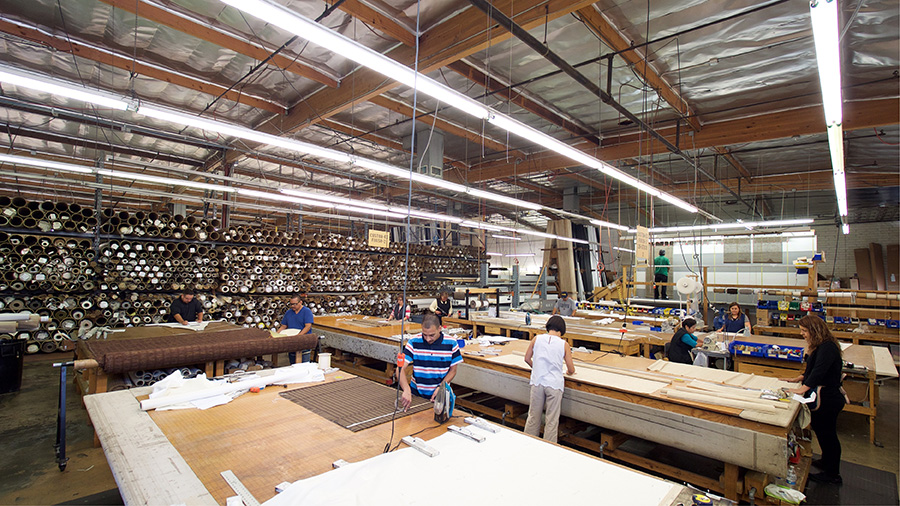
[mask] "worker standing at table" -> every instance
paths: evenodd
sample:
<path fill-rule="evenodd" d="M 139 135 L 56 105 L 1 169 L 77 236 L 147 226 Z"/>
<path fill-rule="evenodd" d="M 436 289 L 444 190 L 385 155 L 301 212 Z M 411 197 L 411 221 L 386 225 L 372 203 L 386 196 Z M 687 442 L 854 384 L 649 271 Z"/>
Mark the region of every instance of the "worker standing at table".
<path fill-rule="evenodd" d="M 558 314 L 562 316 L 575 316 L 577 305 L 575 300 L 568 297 L 568 293 L 565 291 L 560 292 L 560 298 L 557 300 L 552 313 L 554 315 Z"/>
<path fill-rule="evenodd" d="M 287 329 L 300 329 L 298 335 L 309 334 L 314 320 L 312 312 L 309 308 L 305 306 L 302 298 L 298 295 L 293 295 L 288 303 L 290 307 L 282 319 L 281 324 L 277 330 L 280 333 Z M 310 350 L 303 350 L 302 355 L 302 362 L 310 362 Z M 291 364 L 296 363 L 296 352 L 289 352 L 288 357 Z"/>
<path fill-rule="evenodd" d="M 396 298 L 396 301 L 392 308 L 391 312 L 388 318 L 388 321 L 392 321 L 409 320 L 411 315 L 411 309 L 404 299 L 403 294 L 399 294 Z"/>
<path fill-rule="evenodd" d="M 402 392 L 400 404 L 404 411 L 408 410 L 412 403 L 412 396 L 414 395 L 434 401 L 438 388 L 443 383 L 450 384 L 456 374 L 458 364 L 463 362 L 456 339 L 443 335 L 437 314 L 426 314 L 422 322 L 422 332 L 408 341 L 403 348 L 404 363 L 399 372 L 399 382 Z M 407 370 L 412 367 L 412 381 L 407 380 Z"/>
<path fill-rule="evenodd" d="M 199 300 L 196 299 L 193 291 L 189 289 L 185 289 L 178 298 L 173 301 L 170 306 L 170 313 L 173 321 L 184 325 L 188 325 L 193 322 L 200 323 L 203 321 L 203 307 Z"/>
<path fill-rule="evenodd" d="M 442 321 L 443 317 L 450 316 L 452 315 L 452 301 L 449 290 L 443 289 L 440 293 L 439 297 L 433 301 L 429 309 L 433 313 L 438 316 L 439 322 L 442 326 Z"/>

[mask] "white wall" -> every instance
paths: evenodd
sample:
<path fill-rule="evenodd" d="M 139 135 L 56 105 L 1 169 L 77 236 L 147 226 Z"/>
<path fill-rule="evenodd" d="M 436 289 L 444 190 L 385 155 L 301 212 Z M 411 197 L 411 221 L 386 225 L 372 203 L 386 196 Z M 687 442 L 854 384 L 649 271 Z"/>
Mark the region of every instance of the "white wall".
<path fill-rule="evenodd" d="M 886 245 L 900 243 L 900 222 L 879 222 L 875 223 L 851 224 L 849 235 L 843 235 L 838 227 L 817 227 L 816 231 L 819 238 L 819 248 L 826 252 L 826 263 L 820 266 L 820 273 L 830 278 L 833 270 L 835 277 L 842 279 L 842 286 L 849 288 L 849 278 L 856 273 L 856 267 L 853 249 L 868 248 L 870 243 L 877 243 L 882 245 L 886 265 L 887 260 Z"/>

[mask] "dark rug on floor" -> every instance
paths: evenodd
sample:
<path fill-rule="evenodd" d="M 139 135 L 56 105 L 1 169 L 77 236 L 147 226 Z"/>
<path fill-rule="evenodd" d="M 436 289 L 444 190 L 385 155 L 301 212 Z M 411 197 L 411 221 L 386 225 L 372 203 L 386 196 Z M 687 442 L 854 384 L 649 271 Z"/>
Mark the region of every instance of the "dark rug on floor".
<path fill-rule="evenodd" d="M 397 397 L 396 389 L 362 378 L 353 378 L 302 388 L 280 393 L 281 396 L 349 430 L 355 432 L 387 422 L 391 421 L 392 417 L 400 418 L 433 407 L 428 400 L 413 396 L 412 407 L 406 412 L 399 410 L 394 414 Z"/>
<path fill-rule="evenodd" d="M 897 476 L 893 473 L 842 461 L 841 465 L 842 485 L 819 483 L 809 480 L 805 492 L 807 499 L 806 504 L 815 505 L 864 505 L 868 506 L 895 505 L 900 504 L 900 498 L 898 498 Z M 811 472 L 819 472 L 814 467 Z"/>

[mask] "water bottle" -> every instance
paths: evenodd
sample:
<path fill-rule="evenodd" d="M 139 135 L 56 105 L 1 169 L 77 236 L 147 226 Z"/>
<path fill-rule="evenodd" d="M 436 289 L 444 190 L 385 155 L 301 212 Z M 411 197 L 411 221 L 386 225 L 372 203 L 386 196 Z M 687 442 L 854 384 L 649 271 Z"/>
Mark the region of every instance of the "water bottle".
<path fill-rule="evenodd" d="M 788 470 L 786 479 L 787 485 L 791 488 L 796 488 L 797 482 L 797 474 L 796 465 L 790 465 Z"/>

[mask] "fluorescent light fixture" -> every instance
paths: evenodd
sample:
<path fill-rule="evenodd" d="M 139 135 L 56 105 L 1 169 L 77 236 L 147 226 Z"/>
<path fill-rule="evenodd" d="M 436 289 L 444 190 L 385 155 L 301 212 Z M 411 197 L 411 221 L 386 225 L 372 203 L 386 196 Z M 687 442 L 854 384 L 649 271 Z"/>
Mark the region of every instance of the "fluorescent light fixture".
<path fill-rule="evenodd" d="M 440 101 L 481 119 L 487 118 L 489 109 L 475 100 L 445 86 L 389 58 L 321 25 L 313 20 L 300 15 L 283 7 L 264 0 L 221 0 L 225 3 L 307 40 L 341 55 L 384 75 L 389 78 L 400 82 Z"/>
<path fill-rule="evenodd" d="M 842 125 L 834 125 L 827 128 L 830 152 L 831 157 L 834 183 L 835 192 L 838 205 L 839 215 L 843 217 L 848 215 L 848 209 L 846 181 L 844 162 Z"/>
<path fill-rule="evenodd" d="M 335 205 L 334 209 L 347 211 L 350 212 L 362 214 L 404 219 L 406 218 L 406 214 L 397 213 L 367 208 L 363 208 L 346 205 Z"/>
<path fill-rule="evenodd" d="M 661 192 L 659 198 L 674 205 L 691 213 L 695 213 L 698 212 L 698 208 L 688 203 L 669 194 Z"/>
<path fill-rule="evenodd" d="M 635 253 L 635 250 L 626 248 L 617 247 L 613 247 L 614 250 L 616 250 L 631 253 Z"/>
<path fill-rule="evenodd" d="M 661 196 L 660 191 L 616 169 L 611 166 L 544 133 L 501 113 L 494 111 L 473 99 L 413 70 L 408 67 L 293 11 L 267 0 L 222 0 L 222 2 L 354 61 L 363 66 L 482 120 L 486 120 L 496 126 L 569 158 L 580 164 L 594 168 L 654 196 Z M 678 206 L 691 212 L 698 212 L 694 206 L 685 202 Z M 674 197 L 666 200 L 674 204 L 681 201 Z"/>
<path fill-rule="evenodd" d="M 849 224 L 845 223 L 843 224 L 842 225 L 842 231 L 844 235 L 848 235 L 850 232 Z"/>
<path fill-rule="evenodd" d="M 709 230 L 730 229 L 748 228 L 749 229 L 755 228 L 778 227 L 805 225 L 813 223 L 814 219 L 804 219 L 777 220 L 753 222 L 719 223 L 715 224 L 687 226 L 667 227 L 656 227 L 648 229 L 652 233 L 660 233 L 679 232 Z"/>
<path fill-rule="evenodd" d="M 502 253 L 490 252 L 486 252 L 485 255 L 488 256 L 503 256 L 503 254 Z"/>
<path fill-rule="evenodd" d="M 529 202 L 523 200 L 505 196 L 482 190 L 469 188 L 467 191 L 468 194 L 474 197 L 501 202 L 520 207 L 533 210 L 539 210 L 543 208 L 542 205 Z"/>
<path fill-rule="evenodd" d="M 494 238 L 503 239 L 520 241 L 523 239 L 519 237 L 500 235 L 492 234 L 493 239 Z"/>
<path fill-rule="evenodd" d="M 748 239 L 764 237 L 808 237 L 816 235 L 814 231 L 809 230 L 807 231 L 784 232 L 769 234 L 750 234 L 728 235 L 703 236 L 697 237 L 655 237 L 650 241 L 654 243 L 672 243 L 676 244 L 681 243 L 709 242 L 722 241 L 728 239 Z"/>
<path fill-rule="evenodd" d="M 97 169 L 95 173 L 111 177 L 129 180 L 150 182 L 176 186 L 181 186 L 215 191 L 228 192 L 236 192 L 237 188 L 229 186 L 205 183 L 188 180 L 137 173 L 104 169 Z"/>
<path fill-rule="evenodd" d="M 601 220 L 595 219 L 591 219 L 590 222 L 592 224 L 601 227 L 606 227 L 615 229 L 623 231 L 628 231 L 629 229 L 628 227 Z"/>
<path fill-rule="evenodd" d="M 265 192 L 243 188 L 239 188 L 236 192 L 240 195 L 262 199 L 279 201 L 316 207 L 333 208 L 335 204 L 326 202 L 314 201 L 309 200 L 277 193 Z"/>
<path fill-rule="evenodd" d="M 135 109 L 135 104 L 114 95 L 97 90 L 83 89 L 69 85 L 63 85 L 48 81 L 39 75 L 14 69 L 5 66 L 0 69 L 0 81 L 10 84 L 64 97 L 94 104 L 98 106 L 118 110 Z"/>
<path fill-rule="evenodd" d="M 813 31 L 815 48 L 824 108 L 826 123 L 828 127 L 842 124 L 842 100 L 839 37 L 838 0 L 811 0 L 810 5 L 810 13 Z"/>
<path fill-rule="evenodd" d="M 521 254 L 510 254 L 504 255 L 507 257 L 533 257 L 535 256 L 534 253 L 523 253 Z"/>
<path fill-rule="evenodd" d="M 56 170 L 81 173 L 91 173 L 95 170 L 91 167 L 87 167 L 79 165 L 36 158 L 4 154 L 0 154 L 0 162 L 4 162 L 32 167 L 52 169 Z"/>
<path fill-rule="evenodd" d="M 391 210 L 388 206 L 355 199 L 299 190 L 287 188 L 281 188 L 280 192 L 297 197 L 352 206 L 387 211 Z"/>

